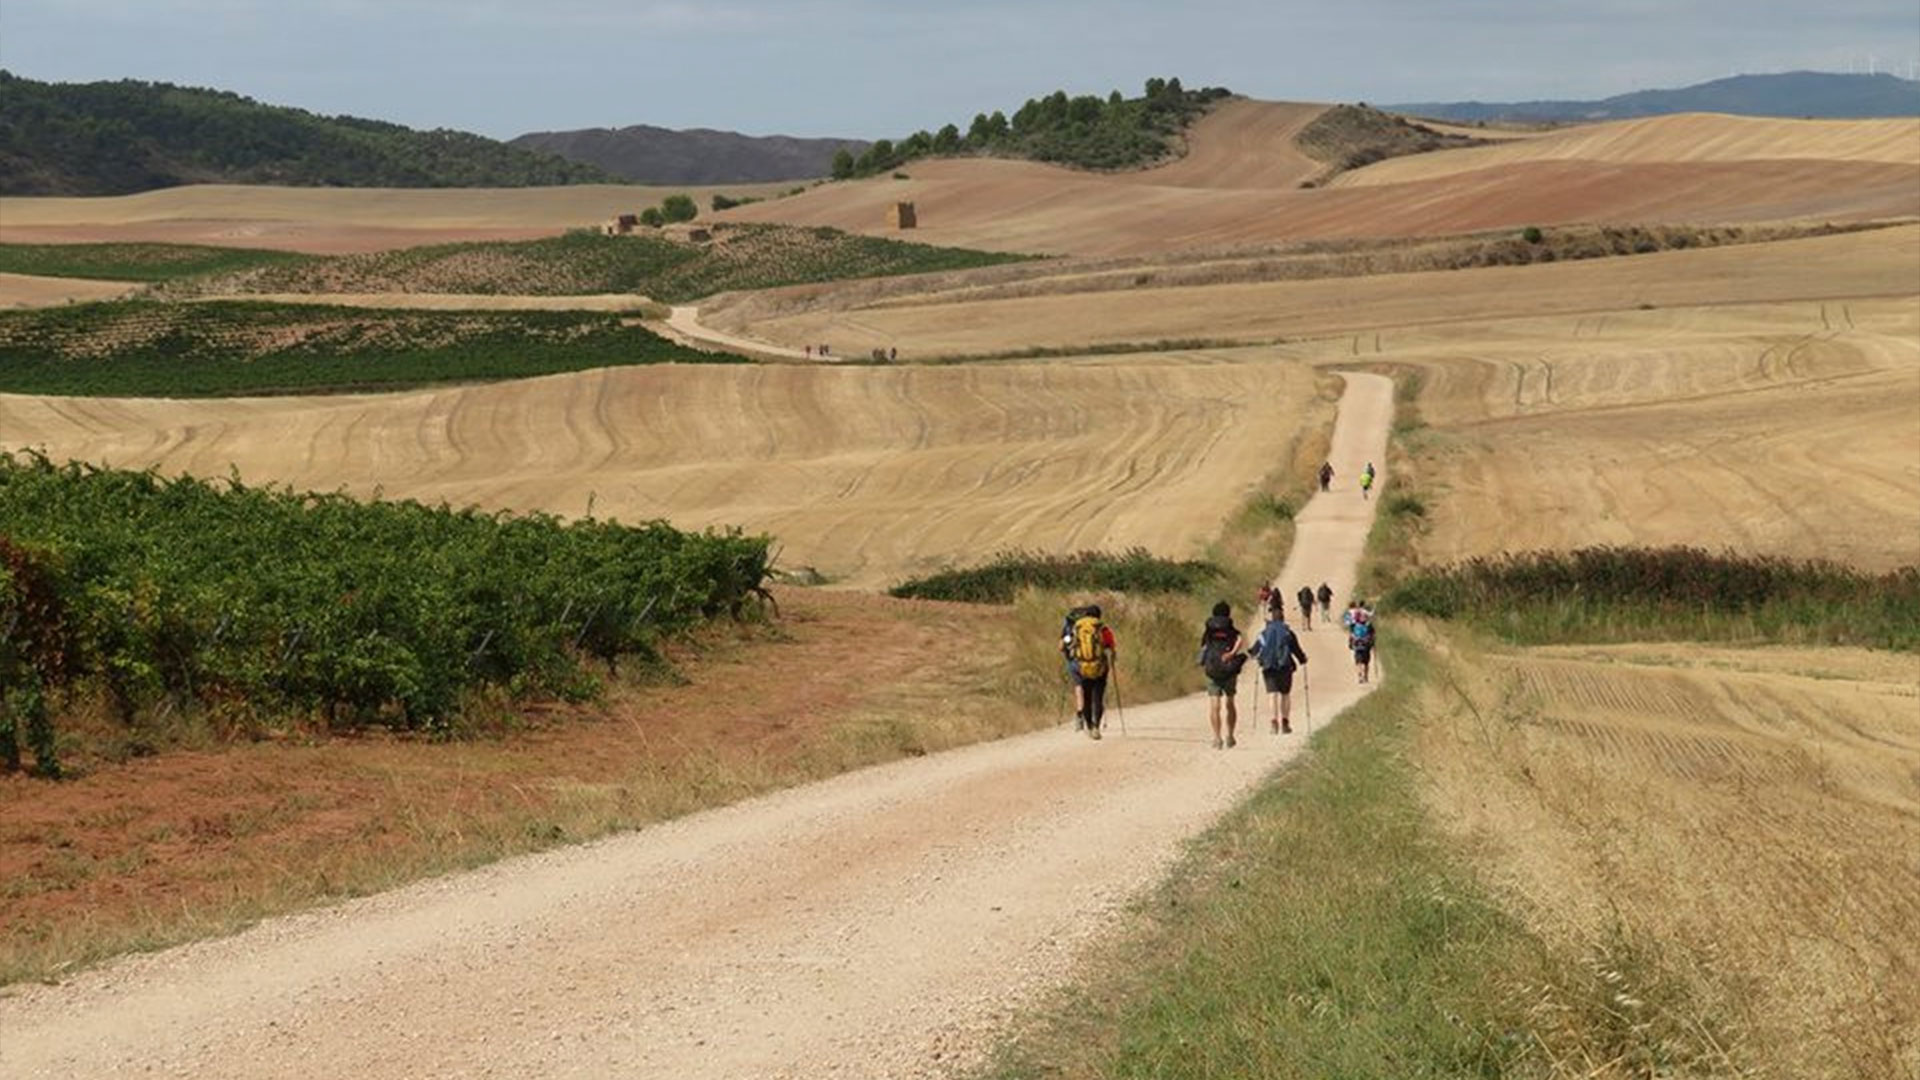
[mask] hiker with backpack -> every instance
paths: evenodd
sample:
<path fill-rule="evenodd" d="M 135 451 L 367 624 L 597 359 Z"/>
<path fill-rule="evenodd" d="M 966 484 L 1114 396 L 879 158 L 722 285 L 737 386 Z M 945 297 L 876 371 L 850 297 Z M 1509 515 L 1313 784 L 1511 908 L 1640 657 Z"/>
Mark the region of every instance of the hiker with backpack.
<path fill-rule="evenodd" d="M 1236 746 L 1237 707 L 1235 700 L 1238 679 L 1247 658 L 1242 634 L 1232 621 L 1230 605 L 1224 599 L 1214 605 L 1201 637 L 1199 660 L 1206 677 L 1209 702 L 1209 721 L 1215 750 Z M 1225 718 L 1224 741 L 1222 735 L 1222 711 Z"/>
<path fill-rule="evenodd" d="M 1319 485 L 1321 492 L 1329 491 L 1331 482 L 1334 476 L 1334 471 L 1330 463 L 1324 461 L 1318 472 Z"/>
<path fill-rule="evenodd" d="M 1374 485 L 1376 475 L 1374 465 L 1369 461 L 1361 475 L 1361 488 L 1363 495 L 1363 499 L 1369 498 L 1371 489 Z"/>
<path fill-rule="evenodd" d="M 1314 604 L 1314 594 L 1311 588 L 1303 585 L 1296 594 L 1303 618 L 1303 629 L 1311 632 Z"/>
<path fill-rule="evenodd" d="M 1329 584 L 1323 581 L 1318 588 L 1317 595 L 1320 606 L 1323 621 L 1330 623 L 1331 619 L 1330 605 L 1334 594 Z"/>
<path fill-rule="evenodd" d="M 1275 612 L 1263 628 L 1253 647 L 1253 654 L 1259 663 L 1266 692 L 1272 697 L 1274 709 L 1271 722 L 1272 734 L 1290 734 L 1290 695 L 1296 666 L 1305 666 L 1307 658 L 1297 636 L 1287 624 L 1282 611 Z"/>
<path fill-rule="evenodd" d="M 1070 610 L 1062 638 L 1062 649 L 1068 660 L 1068 670 L 1074 686 L 1076 721 L 1076 730 L 1086 730 L 1091 739 L 1100 740 L 1106 690 L 1116 651 L 1116 642 L 1111 629 L 1104 624 L 1100 607 L 1096 604 Z"/>
<path fill-rule="evenodd" d="M 1359 684 L 1369 683 L 1370 663 L 1375 637 L 1373 612 L 1366 607 L 1364 600 L 1355 598 L 1343 618 L 1343 624 L 1347 630 L 1350 648 L 1354 656 Z"/>

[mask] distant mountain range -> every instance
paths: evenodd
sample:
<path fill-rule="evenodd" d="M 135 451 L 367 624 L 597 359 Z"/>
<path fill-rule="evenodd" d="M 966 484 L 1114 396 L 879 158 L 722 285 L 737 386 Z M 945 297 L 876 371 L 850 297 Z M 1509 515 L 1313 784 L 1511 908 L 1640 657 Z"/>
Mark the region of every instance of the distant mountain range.
<path fill-rule="evenodd" d="M 600 128 L 524 134 L 509 141 L 509 146 L 549 154 L 600 169 L 626 180 L 650 184 L 682 184 L 695 185 L 769 182 L 817 178 L 829 175 L 834 156 L 843 149 L 857 156 L 871 144 L 862 140 L 829 138 L 759 137 L 707 129 L 673 130 L 643 124 L 616 129 Z"/>
<path fill-rule="evenodd" d="M 271 106 L 228 92 L 130 80 L 88 83 L 48 83 L 22 78 L 0 69 L 0 195 L 117 195 L 193 183 L 211 182 L 352 187 L 509 187 L 619 181 L 600 170 L 470 133 L 449 130 L 419 131 L 396 124 L 344 116 L 325 117 L 298 109 Z"/>
<path fill-rule="evenodd" d="M 1460 102 L 1421 102 L 1384 106 L 1390 111 L 1466 123 L 1488 121 L 1565 122 L 1631 118 L 1687 112 L 1709 112 L 1757 116 L 1829 118 L 1875 118 L 1920 116 L 1920 83 L 1887 74 L 1861 75 L 1803 71 L 1777 74 L 1735 76 L 1679 89 L 1640 91 L 1592 101 L 1537 101 L 1506 103 Z"/>

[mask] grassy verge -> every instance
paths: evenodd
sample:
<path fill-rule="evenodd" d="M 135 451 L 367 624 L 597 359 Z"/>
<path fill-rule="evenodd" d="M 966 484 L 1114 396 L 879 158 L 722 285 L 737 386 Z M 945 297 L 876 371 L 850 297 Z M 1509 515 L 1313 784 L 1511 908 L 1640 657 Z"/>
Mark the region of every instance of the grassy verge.
<path fill-rule="evenodd" d="M 1604 547 L 1486 557 L 1413 575 L 1397 585 L 1387 600 L 1394 609 L 1442 618 L 1462 620 L 1522 644 L 1664 640 L 1850 645 L 1920 652 L 1920 566 L 1878 574 L 1830 563 L 1706 551 L 1693 548 L 1638 549 Z"/>
<path fill-rule="evenodd" d="M 108 243 L 100 244 L 0 244 L 0 272 L 42 276 L 137 282 L 160 282 L 201 275 L 234 273 L 269 266 L 287 266 L 310 260 L 314 257 L 277 251 L 156 243 Z"/>
<path fill-rule="evenodd" d="M 1094 975 L 1006 1045 L 984 1075 L 1000 1080 L 1034 1077 L 1431 1077 L 1541 1075 L 1668 1075 L 1717 1059 L 1709 1030 L 1693 1031 L 1691 1008 L 1624 1007 L 1617 999 L 1623 985 L 1660 1005 L 1667 986 L 1644 953 L 1622 941 L 1592 964 L 1570 963 L 1490 900 L 1430 826 L 1420 802 L 1409 744 L 1436 663 L 1423 645 L 1404 633 L 1385 642 L 1394 660 L 1394 678 L 1313 739 L 1312 750 L 1199 841 L 1162 891 L 1145 904 L 1143 928 L 1098 960 Z"/>
<path fill-rule="evenodd" d="M 193 397 L 402 389 L 440 383 L 503 380 L 604 367 L 671 362 L 694 363 L 741 362 L 740 357 L 691 349 L 669 341 L 615 314 L 579 312 L 466 312 L 390 310 L 235 301 L 192 303 L 126 301 L 0 313 L 0 391 L 56 395 Z"/>

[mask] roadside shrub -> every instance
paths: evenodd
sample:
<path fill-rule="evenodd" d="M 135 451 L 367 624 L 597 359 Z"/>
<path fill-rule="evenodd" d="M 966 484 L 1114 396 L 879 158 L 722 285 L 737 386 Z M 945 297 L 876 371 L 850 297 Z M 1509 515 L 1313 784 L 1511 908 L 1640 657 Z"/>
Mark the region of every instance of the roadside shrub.
<path fill-rule="evenodd" d="M 1533 226 L 1528 226 L 1523 230 L 1522 239 L 1529 244 L 1538 245 L 1544 241 L 1544 233 L 1539 227 Z"/>
<path fill-rule="evenodd" d="M 1710 552 L 1689 546 L 1657 549 L 1599 547 L 1566 552 L 1539 552 L 1480 558 L 1411 576 L 1388 593 L 1391 608 L 1441 618 L 1469 621 L 1522 643 L 1686 638 L 1839 644 L 1920 652 L 1920 567 L 1905 567 L 1879 575 L 1827 562 Z"/>
<path fill-rule="evenodd" d="M 1086 590 L 1144 593 L 1183 593 L 1222 576 L 1221 568 L 1209 562 L 1164 560 L 1139 547 L 1120 554 L 1087 551 L 1064 556 L 1012 550 L 979 567 L 951 570 L 907 581 L 888 590 L 894 597 L 1002 604 L 1012 603 L 1022 589 L 1037 588 L 1053 591 Z"/>

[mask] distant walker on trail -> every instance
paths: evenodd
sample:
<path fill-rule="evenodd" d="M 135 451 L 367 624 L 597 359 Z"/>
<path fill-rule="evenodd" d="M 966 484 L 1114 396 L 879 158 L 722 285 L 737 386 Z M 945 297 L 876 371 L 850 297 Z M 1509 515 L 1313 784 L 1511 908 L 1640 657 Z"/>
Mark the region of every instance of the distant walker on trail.
<path fill-rule="evenodd" d="M 1209 721 L 1213 736 L 1213 749 L 1235 747 L 1235 730 L 1237 723 L 1237 707 L 1235 701 L 1238 679 L 1247 658 L 1242 634 L 1232 621 L 1230 605 L 1224 599 L 1214 605 L 1201 637 L 1199 663 L 1206 676 L 1209 702 Z M 1223 700 L 1225 721 L 1224 740 L 1222 729 Z"/>
<path fill-rule="evenodd" d="M 1103 623 L 1101 608 L 1096 604 L 1070 610 L 1063 631 L 1061 645 L 1073 684 L 1077 730 L 1085 730 L 1091 739 L 1100 740 L 1104 716 L 1105 694 L 1117 649 L 1113 632 Z"/>
<path fill-rule="evenodd" d="M 1296 595 L 1300 607 L 1303 620 L 1303 629 L 1311 631 L 1312 627 L 1312 618 L 1315 600 L 1313 590 L 1308 586 L 1303 585 Z"/>
<path fill-rule="evenodd" d="M 1369 461 L 1361 475 L 1360 484 L 1364 499 L 1369 498 L 1371 490 L 1374 484 L 1376 474 L 1373 464 Z"/>
<path fill-rule="evenodd" d="M 1297 636 L 1286 623 L 1283 612 L 1275 612 L 1263 628 L 1253 647 L 1253 654 L 1259 663 L 1265 687 L 1273 702 L 1271 729 L 1273 734 L 1291 734 L 1291 690 L 1296 667 L 1307 664 L 1307 658 Z"/>
<path fill-rule="evenodd" d="M 1356 598 L 1351 603 L 1342 620 L 1349 636 L 1349 646 L 1353 654 L 1359 683 L 1364 684 L 1369 682 L 1370 664 L 1375 638 L 1374 614 L 1366 605 L 1364 600 Z"/>
<path fill-rule="evenodd" d="M 1323 581 L 1318 588 L 1317 595 L 1323 621 L 1331 623 L 1331 601 L 1334 594 L 1329 584 Z"/>
<path fill-rule="evenodd" d="M 1324 461 L 1318 472 L 1319 488 L 1321 492 L 1329 492 L 1331 483 L 1334 477 L 1334 471 L 1330 463 Z"/>

